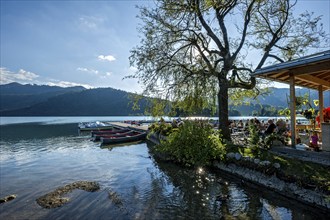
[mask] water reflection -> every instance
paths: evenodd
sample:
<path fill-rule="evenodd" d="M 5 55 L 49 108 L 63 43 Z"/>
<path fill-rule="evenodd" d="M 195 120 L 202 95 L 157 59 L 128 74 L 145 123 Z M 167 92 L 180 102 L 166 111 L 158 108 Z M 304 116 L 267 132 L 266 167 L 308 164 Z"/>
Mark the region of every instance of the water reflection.
<path fill-rule="evenodd" d="M 179 215 L 183 218 L 195 219 L 196 216 L 203 217 L 203 219 L 237 219 L 327 219 L 326 213 L 312 207 L 304 205 L 298 202 L 280 196 L 273 192 L 235 178 L 219 171 L 202 169 L 192 170 L 177 167 L 176 165 L 165 163 L 161 161 L 156 161 L 156 164 L 162 172 L 166 173 L 167 181 L 171 182 L 176 189 L 175 193 L 170 196 L 171 200 L 183 207 L 185 207 Z"/>
<path fill-rule="evenodd" d="M 107 148 L 101 148 L 98 143 L 90 142 L 88 133 L 84 136 L 77 136 L 76 124 L 56 125 L 32 124 L 1 126 L 0 155 L 1 170 L 0 175 L 0 197 L 10 194 L 17 194 L 18 198 L 5 204 L 0 204 L 0 219 L 325 219 L 326 215 L 319 211 L 291 200 L 286 199 L 271 192 L 241 181 L 218 171 L 201 168 L 189 169 L 158 160 L 148 149 L 154 146 L 149 143 L 141 142 L 128 145 L 111 146 L 111 150 Z M 79 180 L 96 181 L 100 184 L 102 190 L 92 193 L 77 190 L 69 194 L 70 202 L 62 207 L 54 209 L 44 209 L 37 205 L 35 199 L 59 187 Z"/>
<path fill-rule="evenodd" d="M 18 141 L 22 140 L 41 139 L 47 138 L 58 137 L 76 136 L 78 133 L 78 128 L 76 123 L 70 124 L 53 124 L 33 123 L 26 123 L 22 124 L 14 124 L 2 125 L 0 131 L 0 139 L 6 141 Z"/>

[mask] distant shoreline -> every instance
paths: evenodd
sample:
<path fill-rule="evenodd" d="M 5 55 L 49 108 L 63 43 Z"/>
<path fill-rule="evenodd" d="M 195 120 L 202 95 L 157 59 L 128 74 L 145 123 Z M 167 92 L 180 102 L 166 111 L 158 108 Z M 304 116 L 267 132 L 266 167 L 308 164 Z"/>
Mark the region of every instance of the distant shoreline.
<path fill-rule="evenodd" d="M 155 120 L 155 118 L 150 116 L 0 116 L 0 126 L 4 125 L 26 123 L 33 123 L 56 124 L 77 123 L 81 122 L 104 121 L 113 122 L 117 122 L 130 120 L 141 121 Z M 261 120 L 266 120 L 270 118 L 277 120 L 280 119 L 288 119 L 283 116 L 229 116 L 229 120 L 241 120 L 245 121 L 255 117 Z M 180 117 L 183 119 L 187 118 L 194 119 L 202 118 L 203 119 L 218 120 L 218 117 L 211 117 L 196 116 L 192 117 Z M 309 121 L 303 117 L 297 117 L 297 121 L 306 123 Z M 166 120 L 172 120 L 179 117 L 170 117 L 164 116 L 163 118 Z"/>

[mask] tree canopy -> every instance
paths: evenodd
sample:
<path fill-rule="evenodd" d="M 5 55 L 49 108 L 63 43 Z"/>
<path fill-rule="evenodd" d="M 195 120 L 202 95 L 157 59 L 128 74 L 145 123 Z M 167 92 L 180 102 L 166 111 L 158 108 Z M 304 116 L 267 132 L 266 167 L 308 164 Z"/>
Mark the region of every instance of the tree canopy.
<path fill-rule="evenodd" d="M 292 11 L 297 1 L 281 0 L 157 0 L 154 8 L 140 7 L 140 17 L 142 24 L 139 31 L 142 35 L 140 44 L 131 50 L 130 64 L 137 68 L 137 72 L 130 77 L 138 78 L 140 83 L 144 86 L 144 94 L 156 96 L 171 101 L 173 108 L 179 108 L 193 112 L 194 110 L 208 107 L 214 109 L 218 106 L 219 126 L 225 139 L 230 139 L 228 124 L 228 93 L 235 92 L 240 95 L 247 94 L 243 91 L 249 91 L 250 95 L 255 95 L 258 91 L 257 80 L 250 74 L 268 62 L 283 62 L 304 54 L 309 47 L 320 47 L 325 37 L 325 33 L 320 22 L 321 17 L 314 17 L 312 13 L 306 12 L 295 18 Z"/>

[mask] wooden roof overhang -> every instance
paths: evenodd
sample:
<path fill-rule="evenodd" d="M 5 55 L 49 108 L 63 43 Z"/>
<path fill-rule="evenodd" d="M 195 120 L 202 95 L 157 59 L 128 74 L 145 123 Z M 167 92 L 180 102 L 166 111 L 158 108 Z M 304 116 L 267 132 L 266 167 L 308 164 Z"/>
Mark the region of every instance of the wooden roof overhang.
<path fill-rule="evenodd" d="M 290 61 L 283 63 L 277 64 L 259 69 L 257 69 L 253 75 L 257 77 L 288 84 L 290 83 L 290 77 L 293 75 L 295 79 L 295 85 L 298 86 L 319 90 L 321 85 L 322 91 L 330 90 L 330 50 L 324 52 L 315 54 Z"/>
<path fill-rule="evenodd" d="M 323 92 L 330 89 L 330 50 L 323 52 L 304 57 L 294 60 L 270 66 L 256 70 L 253 76 L 262 78 L 283 83 L 286 83 L 290 85 L 290 106 L 291 114 L 290 112 L 291 124 L 291 142 L 293 147 L 295 147 L 296 141 L 296 119 L 295 114 L 296 110 L 295 99 L 295 86 L 299 86 L 319 90 L 319 109 L 322 113 L 323 107 Z M 323 116 L 321 113 L 320 117 L 321 122 L 323 122 Z"/>

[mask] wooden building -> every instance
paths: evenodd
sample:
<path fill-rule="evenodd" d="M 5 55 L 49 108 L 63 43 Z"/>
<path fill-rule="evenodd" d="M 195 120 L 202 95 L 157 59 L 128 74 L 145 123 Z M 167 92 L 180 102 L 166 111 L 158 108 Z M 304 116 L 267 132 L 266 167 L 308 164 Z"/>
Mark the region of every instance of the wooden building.
<path fill-rule="evenodd" d="M 296 144 L 296 123 L 295 86 L 305 87 L 311 89 L 318 90 L 319 98 L 319 111 L 322 112 L 324 105 L 324 97 L 323 92 L 330 89 L 330 50 L 314 54 L 290 61 L 269 66 L 255 70 L 254 76 L 277 82 L 289 84 L 290 86 L 290 98 L 291 124 L 292 132 L 291 143 L 294 148 Z M 327 142 L 330 137 L 330 124 L 328 123 L 322 123 L 321 129 L 323 140 L 323 150 L 330 151 L 330 140 Z M 320 113 L 320 121 L 324 122 L 323 115 Z"/>

